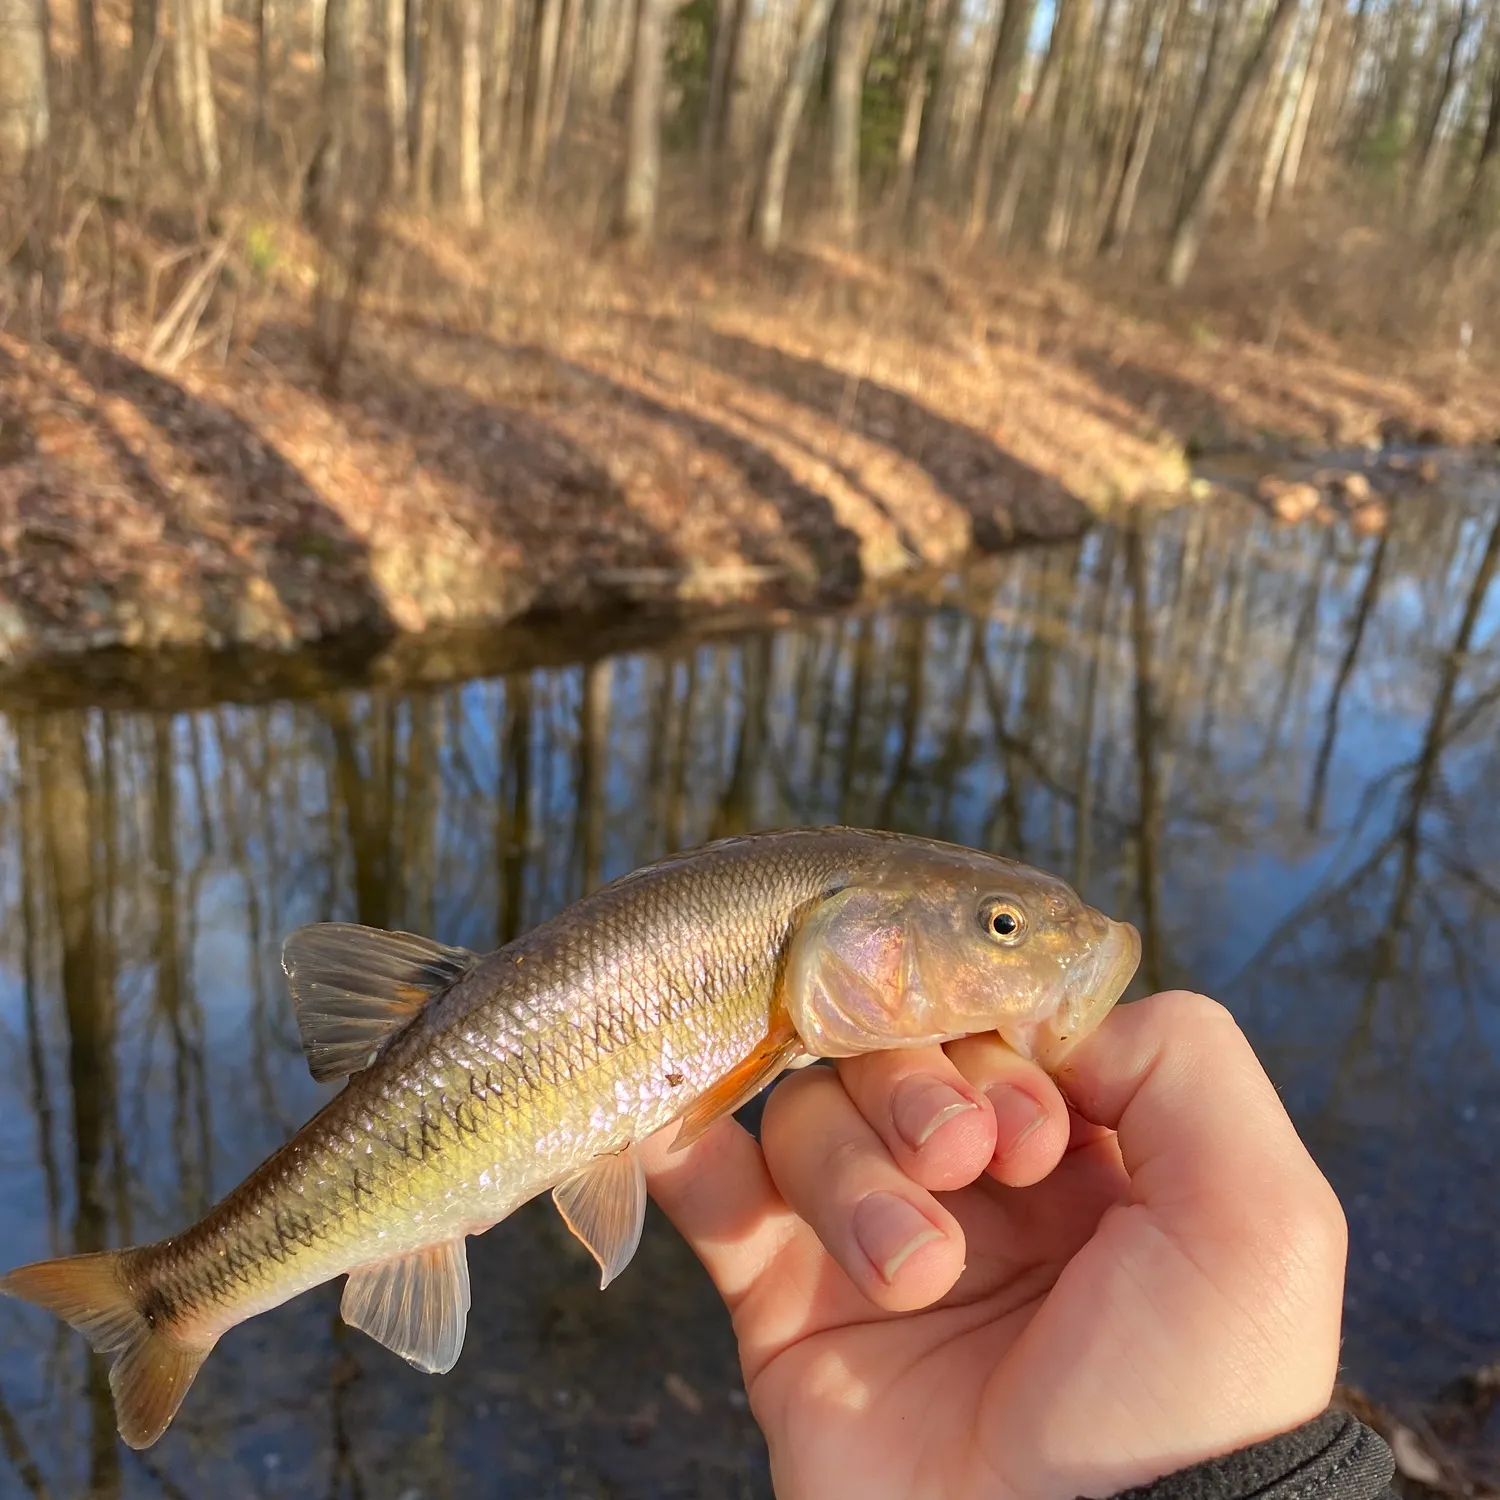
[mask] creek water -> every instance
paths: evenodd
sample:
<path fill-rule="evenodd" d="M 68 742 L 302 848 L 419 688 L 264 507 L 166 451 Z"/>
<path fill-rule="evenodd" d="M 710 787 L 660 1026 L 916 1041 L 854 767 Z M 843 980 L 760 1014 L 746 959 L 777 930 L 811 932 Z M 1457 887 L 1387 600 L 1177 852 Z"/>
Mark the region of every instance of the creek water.
<path fill-rule="evenodd" d="M 411 929 L 486 951 L 606 880 L 675 847 L 746 829 L 832 821 L 905 829 L 999 850 L 1056 870 L 1146 935 L 1138 986 L 1191 985 L 1224 999 L 1250 1034 L 1313 1152 L 1340 1192 L 1352 1226 L 1344 1377 L 1388 1398 L 1422 1395 L 1500 1351 L 1500 513 L 1500 498 L 1474 491 L 1410 496 L 1383 537 L 1276 527 L 1239 508 L 1171 510 L 1057 548 L 1014 552 L 897 601 L 726 633 L 682 626 L 616 646 L 606 632 L 469 680 L 353 682 L 307 695 L 244 695 L 222 677 L 185 709 L 133 706 L 130 693 L 47 707 L 12 705 L 0 727 L 0 1264 L 158 1237 L 186 1224 L 298 1127 L 324 1097 L 303 1066 L 277 962 L 281 939 L 300 922 L 336 918 Z M 544 1200 L 471 1244 L 474 1302 L 462 1363 L 449 1377 L 424 1377 L 337 1320 L 337 1286 L 301 1298 L 225 1337 L 162 1443 L 138 1456 L 116 1443 L 103 1369 L 61 1325 L 15 1303 L 0 1303 L 0 1495 L 123 1497 L 732 1497 L 769 1495 L 763 1445 L 746 1409 L 727 1320 L 691 1255 L 653 1209 L 640 1256 L 607 1294 Z"/>

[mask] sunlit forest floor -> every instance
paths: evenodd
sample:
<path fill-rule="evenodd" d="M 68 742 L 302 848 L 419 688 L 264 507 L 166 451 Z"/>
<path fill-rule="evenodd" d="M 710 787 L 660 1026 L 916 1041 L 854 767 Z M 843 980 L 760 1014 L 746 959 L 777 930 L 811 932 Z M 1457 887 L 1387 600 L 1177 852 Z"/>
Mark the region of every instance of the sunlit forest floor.
<path fill-rule="evenodd" d="M 1167 300 L 1120 273 L 1117 287 L 993 257 L 971 270 L 806 249 L 739 259 L 679 239 L 636 261 L 529 220 L 500 233 L 434 230 L 431 221 L 387 219 L 335 395 L 326 395 L 308 349 L 314 250 L 294 225 L 241 215 L 222 232 L 233 277 L 211 266 L 216 240 L 184 254 L 138 245 L 132 272 L 161 271 L 149 312 L 98 287 L 76 298 L 58 334 L 26 339 L 18 317 L 0 338 L 0 658 L 89 646 L 247 643 L 281 648 L 355 628 L 411 629 L 617 601 L 828 597 L 1011 541 L 1071 536 L 1101 510 L 1185 493 L 1195 457 L 1233 448 L 1277 453 L 1407 442 L 1492 444 L 1500 433 L 1500 382 L 1447 349 L 1401 359 L 1314 332 L 1289 307 Z M 191 321 L 168 319 L 202 271 L 207 289 Z"/>

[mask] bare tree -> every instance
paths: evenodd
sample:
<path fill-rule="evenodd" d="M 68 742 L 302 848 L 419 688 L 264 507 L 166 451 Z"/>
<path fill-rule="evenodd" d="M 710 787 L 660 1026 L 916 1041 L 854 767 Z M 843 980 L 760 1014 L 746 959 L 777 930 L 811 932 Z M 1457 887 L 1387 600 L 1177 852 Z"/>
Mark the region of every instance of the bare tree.
<path fill-rule="evenodd" d="M 1003 245 L 1010 239 L 1026 178 L 1052 116 L 1061 81 L 1063 65 L 1070 47 L 1077 16 L 1087 0 L 1058 0 L 1049 42 L 1030 103 L 1014 138 L 1001 180 L 992 223 L 992 231 L 997 242 Z"/>
<path fill-rule="evenodd" d="M 457 156 L 460 205 L 465 222 L 477 225 L 483 217 L 481 138 L 481 93 L 482 71 L 481 30 L 481 0 L 456 0 L 458 9 L 459 43 L 459 84 Z"/>
<path fill-rule="evenodd" d="M 384 0 L 385 27 L 384 74 L 387 127 L 389 134 L 391 183 L 393 192 L 401 196 L 406 192 L 410 174 L 410 128 L 407 65 L 407 0 Z"/>
<path fill-rule="evenodd" d="M 661 118 L 665 65 L 666 25 L 676 0 L 639 0 L 628 118 L 626 160 L 619 225 L 620 236 L 630 244 L 647 241 L 654 229 L 661 167 Z"/>
<path fill-rule="evenodd" d="M 1173 0 L 1163 21 L 1156 48 L 1155 61 L 1149 64 L 1149 77 L 1131 128 L 1119 183 L 1111 202 L 1100 242 L 1100 251 L 1116 258 L 1121 255 L 1130 232 L 1142 181 L 1175 62 L 1175 43 L 1178 21 L 1182 13 L 1183 0 Z"/>
<path fill-rule="evenodd" d="M 805 104 L 816 74 L 820 49 L 826 36 L 834 0 L 804 0 L 791 64 L 786 74 L 773 113 L 773 122 L 755 213 L 755 235 L 762 249 L 773 252 L 779 245 L 782 233 L 785 196 L 795 141 Z"/>
<path fill-rule="evenodd" d="M 988 218 L 996 157 L 1004 149 L 1013 117 L 1036 0 L 1005 0 L 983 93 L 972 160 L 965 238 L 967 244 L 977 239 Z"/>
<path fill-rule="evenodd" d="M 525 182 L 528 194 L 534 197 L 542 190 L 550 138 L 552 100 L 562 13 L 562 0 L 537 0 L 536 22 L 533 30 L 529 112 L 527 135 Z"/>
<path fill-rule="evenodd" d="M 184 133 L 194 171 L 204 183 L 211 186 L 217 182 L 220 171 L 217 119 L 207 42 L 208 22 L 205 0 L 174 0 L 174 47 L 175 79 L 179 106 L 182 112 Z"/>
<path fill-rule="evenodd" d="M 1500 174 L 1500 46 L 1496 46 L 1489 86 L 1489 101 L 1485 128 L 1480 148 L 1470 178 L 1459 219 L 1460 231 L 1470 232 L 1480 223 L 1494 193 L 1494 181 Z"/>
<path fill-rule="evenodd" d="M 1297 39 L 1289 28 L 1287 44 L 1294 55 L 1284 78 L 1280 82 L 1273 102 L 1272 121 L 1267 133 L 1258 176 L 1253 216 L 1257 224 L 1264 224 L 1270 216 L 1276 186 L 1293 129 L 1299 101 L 1311 55 L 1312 38 L 1303 47 L 1297 46 Z"/>
<path fill-rule="evenodd" d="M 902 102 L 901 123 L 896 150 L 895 168 L 890 185 L 889 204 L 897 216 L 904 216 L 909 201 L 924 112 L 928 101 L 931 69 L 931 41 L 941 17 L 942 0 L 915 0 L 913 6 L 916 22 L 904 62 L 900 94 Z"/>
<path fill-rule="evenodd" d="M 925 210 L 938 195 L 945 163 L 954 104 L 963 67 L 963 0 L 943 0 L 947 12 L 942 45 L 937 65 L 937 85 L 922 117 L 914 164 L 912 185 L 907 207 L 907 231 L 919 240 L 925 229 Z"/>
<path fill-rule="evenodd" d="M 1173 229 L 1164 270 L 1164 278 L 1173 288 L 1184 285 L 1195 263 L 1206 227 L 1225 185 L 1234 160 L 1234 152 L 1256 106 L 1280 46 L 1297 15 L 1300 0 L 1277 0 L 1257 43 L 1243 65 L 1217 129 L 1206 150 L 1203 162 L 1194 175 Z"/>
<path fill-rule="evenodd" d="M 1332 35 L 1339 12 L 1336 0 L 1321 0 L 1317 24 L 1307 65 L 1302 77 L 1292 127 L 1281 162 L 1274 197 L 1278 204 L 1290 201 L 1297 187 L 1315 108 L 1318 103 Z"/>
<path fill-rule="evenodd" d="M 47 24 L 44 0 L 0 0 L 0 36 L 7 38 L 0 60 L 0 171 L 18 172 L 32 155 L 46 146 L 50 133 L 49 65 Z"/>
<path fill-rule="evenodd" d="M 852 242 L 857 234 L 859 217 L 860 134 L 864 75 L 876 17 L 874 0 L 843 0 L 832 70 L 830 160 L 830 178 L 835 231 L 843 242 Z"/>
<path fill-rule="evenodd" d="M 1434 152 L 1443 118 L 1459 78 L 1461 53 L 1474 15 L 1467 0 L 1458 0 L 1448 31 L 1442 67 L 1428 98 L 1414 142 L 1410 165 L 1410 189 L 1413 197 L 1419 201 L 1430 197 L 1434 185 L 1430 173 L 1434 160 Z"/>

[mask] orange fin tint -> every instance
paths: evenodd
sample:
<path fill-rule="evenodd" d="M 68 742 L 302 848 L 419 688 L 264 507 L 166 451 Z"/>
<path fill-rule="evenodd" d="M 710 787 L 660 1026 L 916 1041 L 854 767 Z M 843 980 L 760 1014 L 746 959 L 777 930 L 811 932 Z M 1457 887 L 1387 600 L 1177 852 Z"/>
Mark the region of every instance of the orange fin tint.
<path fill-rule="evenodd" d="M 647 1198 L 644 1172 L 634 1147 L 595 1159 L 583 1171 L 553 1189 L 554 1202 L 568 1228 L 594 1256 L 601 1269 L 601 1291 L 623 1271 L 635 1254 L 642 1234 Z"/>
<path fill-rule="evenodd" d="M 430 1245 L 409 1254 L 355 1270 L 348 1276 L 340 1308 L 343 1319 L 426 1373 L 447 1373 L 457 1362 L 464 1340 L 471 1295 L 464 1236 Z"/>
<path fill-rule="evenodd" d="M 343 923 L 317 923 L 295 930 L 284 943 L 282 959 L 309 1068 L 316 1081 L 330 1081 L 361 1070 L 437 995 L 448 989 L 478 961 L 475 954 L 412 934 Z"/>
<path fill-rule="evenodd" d="M 691 1144 L 719 1119 L 734 1113 L 804 1054 L 804 1046 L 779 1000 L 773 1009 L 768 1033 L 746 1058 L 717 1081 L 684 1112 L 678 1132 L 670 1149 L 674 1153 Z"/>
<path fill-rule="evenodd" d="M 119 1273 L 120 1251 L 68 1257 L 24 1266 L 0 1278 L 0 1291 L 30 1302 L 58 1316 L 82 1333 L 97 1352 L 112 1357 L 110 1380 L 120 1437 L 134 1450 L 152 1446 L 169 1425 L 213 1344 L 193 1344 L 148 1323 Z"/>

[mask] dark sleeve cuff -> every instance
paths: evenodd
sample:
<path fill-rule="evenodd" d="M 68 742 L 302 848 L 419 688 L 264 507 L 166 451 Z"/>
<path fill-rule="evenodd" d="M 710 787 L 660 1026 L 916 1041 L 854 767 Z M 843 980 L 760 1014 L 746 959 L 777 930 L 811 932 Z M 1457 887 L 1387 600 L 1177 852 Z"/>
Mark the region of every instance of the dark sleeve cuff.
<path fill-rule="evenodd" d="M 1172 1473 L 1153 1483 L 1124 1491 L 1111 1500 L 1253 1500 L 1376 1500 L 1388 1494 L 1395 1467 L 1391 1450 L 1377 1433 L 1346 1412 L 1331 1410 L 1292 1431 Z"/>

